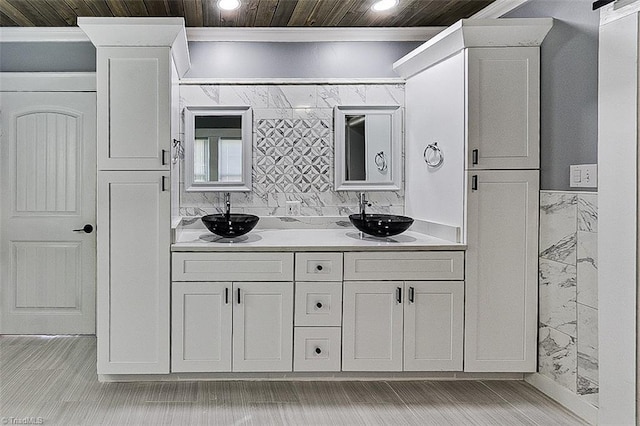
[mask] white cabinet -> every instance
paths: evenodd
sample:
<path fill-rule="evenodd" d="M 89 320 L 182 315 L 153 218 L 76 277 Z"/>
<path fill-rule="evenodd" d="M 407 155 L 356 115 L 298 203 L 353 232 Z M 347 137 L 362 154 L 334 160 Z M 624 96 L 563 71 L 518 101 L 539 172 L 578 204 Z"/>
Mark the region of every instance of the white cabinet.
<path fill-rule="evenodd" d="M 169 170 L 171 134 L 171 49 L 167 47 L 128 47 L 102 47 L 97 50 L 98 98 L 98 115 L 107 119 L 98 121 L 98 170 Z"/>
<path fill-rule="evenodd" d="M 465 371 L 518 372 L 536 372 L 537 336 L 537 272 L 539 171 L 469 171 L 468 210 L 474 213 L 468 215 L 468 244 L 466 268 Z"/>
<path fill-rule="evenodd" d="M 168 172 L 146 171 L 114 172 L 102 172 L 98 173 L 97 204 L 97 254 L 97 328 L 98 374 L 169 373 L 169 308 L 170 222 L 168 182 Z"/>
<path fill-rule="evenodd" d="M 466 56 L 467 94 L 467 157 L 468 169 L 539 169 L 539 47 L 501 47 L 499 48 L 470 48 L 465 50 Z"/>
<path fill-rule="evenodd" d="M 234 283 L 235 305 L 233 311 L 233 371 L 241 372 L 280 371 L 292 371 L 293 334 L 293 282 L 274 282 L 270 283 L 256 282 Z"/>
<path fill-rule="evenodd" d="M 425 281 L 423 282 L 405 282 L 404 333 L 404 371 L 462 371 L 463 365 L 463 347 L 464 281 Z"/>
<path fill-rule="evenodd" d="M 342 370 L 347 371 L 402 371 L 403 316 L 403 306 L 401 298 L 404 285 L 403 281 L 387 282 L 363 281 L 365 282 L 345 282 L 343 300 L 343 327 Z"/>
<path fill-rule="evenodd" d="M 220 372 L 229 372 L 232 368 L 231 350 L 232 342 L 232 304 L 231 298 L 232 282 L 185 282 L 183 283 L 174 283 L 172 287 L 172 310 L 171 371 L 178 372 L 199 372 L 203 371 Z"/>
<path fill-rule="evenodd" d="M 372 282 L 344 282 L 343 362 L 343 371 L 462 371 L 464 285 L 462 281 L 402 281 Z"/>

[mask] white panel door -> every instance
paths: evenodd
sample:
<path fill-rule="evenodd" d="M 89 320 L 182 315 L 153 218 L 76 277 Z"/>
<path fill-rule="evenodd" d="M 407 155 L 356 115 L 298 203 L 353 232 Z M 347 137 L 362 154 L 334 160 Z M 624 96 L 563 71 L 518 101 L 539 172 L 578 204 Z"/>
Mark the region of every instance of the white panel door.
<path fill-rule="evenodd" d="M 106 118 L 98 123 L 98 170 L 170 170 L 171 119 L 171 56 L 169 47 L 102 47 L 97 50 L 98 96 L 98 115 Z"/>
<path fill-rule="evenodd" d="M 293 282 L 239 282 L 234 284 L 233 333 L 233 371 L 240 372 L 257 372 L 292 371 L 293 331 Z"/>
<path fill-rule="evenodd" d="M 466 257 L 465 339 L 465 371 L 478 372 L 535 372 L 537 363 L 537 316 L 539 171 L 478 171 L 469 173 L 468 191 L 468 247 Z"/>
<path fill-rule="evenodd" d="M 231 372 L 232 327 L 232 302 L 231 298 L 232 282 L 173 282 L 172 287 L 172 311 L 171 372 Z"/>
<path fill-rule="evenodd" d="M 170 233 L 170 201 L 168 172 L 135 171 L 118 171 L 114 172 L 98 172 L 98 202 L 97 219 L 99 230 L 97 238 L 98 270 L 97 300 L 98 304 L 97 328 L 98 374 L 169 373 Z"/>
<path fill-rule="evenodd" d="M 462 371 L 463 363 L 463 347 L 464 281 L 431 281 L 415 282 L 411 281 L 405 283 L 404 336 L 404 371 Z"/>
<path fill-rule="evenodd" d="M 520 47 L 506 48 L 467 48 L 467 62 L 468 82 L 467 86 L 468 120 L 468 169 L 539 169 L 539 47 Z"/>
<path fill-rule="evenodd" d="M 1 135 L 0 154 L 2 170 L 0 232 L 1 236 L 0 257 L 1 301 L 0 334 L 93 334 L 95 330 L 95 232 L 73 231 L 88 225 L 95 226 L 95 198 L 96 102 L 95 93 L 39 92 L 1 92 Z"/>
<path fill-rule="evenodd" d="M 402 371 L 403 313 L 402 294 L 404 283 L 400 281 L 381 282 L 369 281 L 367 282 L 345 282 L 343 300 L 343 350 L 342 367 L 343 371 Z"/>

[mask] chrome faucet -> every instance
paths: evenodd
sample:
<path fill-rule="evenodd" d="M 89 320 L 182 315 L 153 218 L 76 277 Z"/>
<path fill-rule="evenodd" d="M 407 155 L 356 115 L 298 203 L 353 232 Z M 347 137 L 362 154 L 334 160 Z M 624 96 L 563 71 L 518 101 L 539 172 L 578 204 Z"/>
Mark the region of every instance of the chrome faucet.
<path fill-rule="evenodd" d="M 364 219 L 366 214 L 366 207 L 368 206 L 370 207 L 371 205 L 367 199 L 366 200 L 366 195 L 363 191 L 361 194 L 360 192 L 358 196 L 359 202 L 359 208 L 362 219 Z"/>
<path fill-rule="evenodd" d="M 226 193 L 225 194 L 225 204 L 226 208 L 225 215 L 228 219 L 230 216 L 231 205 L 230 198 L 230 193 L 228 192 Z"/>

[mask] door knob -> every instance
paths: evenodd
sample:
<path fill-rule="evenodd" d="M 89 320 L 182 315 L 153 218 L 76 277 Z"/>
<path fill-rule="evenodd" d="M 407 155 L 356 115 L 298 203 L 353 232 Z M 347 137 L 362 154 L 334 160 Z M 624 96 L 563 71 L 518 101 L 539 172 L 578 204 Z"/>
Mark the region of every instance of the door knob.
<path fill-rule="evenodd" d="M 83 232 L 88 234 L 92 232 L 94 228 L 93 227 L 91 224 L 85 224 L 83 228 L 79 229 L 75 229 L 72 231 L 77 232 Z"/>

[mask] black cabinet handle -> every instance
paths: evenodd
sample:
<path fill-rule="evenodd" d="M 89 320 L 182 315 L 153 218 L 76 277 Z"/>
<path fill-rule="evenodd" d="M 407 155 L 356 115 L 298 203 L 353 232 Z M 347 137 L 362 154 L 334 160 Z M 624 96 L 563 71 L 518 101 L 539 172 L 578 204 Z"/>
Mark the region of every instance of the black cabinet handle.
<path fill-rule="evenodd" d="M 84 228 L 79 229 L 75 229 L 72 231 L 77 232 L 83 232 L 88 234 L 92 232 L 94 228 L 93 227 L 92 225 L 88 224 L 87 224 L 82 227 Z"/>
<path fill-rule="evenodd" d="M 318 271 L 322 271 L 323 270 L 323 266 L 319 264 L 316 266 L 316 270 Z"/>
<path fill-rule="evenodd" d="M 317 302 L 316 304 L 316 308 L 321 309 L 323 305 L 321 302 Z"/>
<path fill-rule="evenodd" d="M 161 163 L 162 165 L 166 165 L 165 158 L 166 154 L 168 151 L 164 149 L 162 149 L 161 152 Z"/>
<path fill-rule="evenodd" d="M 478 190 L 478 177 L 477 175 L 473 175 L 472 178 L 472 182 L 471 189 L 474 191 Z"/>
<path fill-rule="evenodd" d="M 237 290 L 237 303 L 240 304 L 241 304 L 241 290 L 239 287 Z"/>
<path fill-rule="evenodd" d="M 315 349 L 315 353 L 317 354 L 321 354 L 322 351 L 321 348 L 317 347 Z"/>
<path fill-rule="evenodd" d="M 401 287 L 397 287 L 396 292 L 396 299 L 398 303 L 402 303 L 402 289 Z"/>
<path fill-rule="evenodd" d="M 161 178 L 161 191 L 163 192 L 167 190 L 167 188 L 165 182 L 166 176 L 163 175 Z"/>
<path fill-rule="evenodd" d="M 409 287 L 409 301 L 410 303 L 414 303 L 415 299 L 415 291 L 414 287 Z"/>
<path fill-rule="evenodd" d="M 478 149 L 474 149 L 473 151 L 472 149 L 472 163 L 473 165 L 477 165 L 478 163 L 478 157 L 479 153 Z"/>
<path fill-rule="evenodd" d="M 225 304 L 229 304 L 229 288 L 225 288 Z"/>

